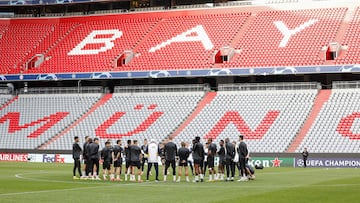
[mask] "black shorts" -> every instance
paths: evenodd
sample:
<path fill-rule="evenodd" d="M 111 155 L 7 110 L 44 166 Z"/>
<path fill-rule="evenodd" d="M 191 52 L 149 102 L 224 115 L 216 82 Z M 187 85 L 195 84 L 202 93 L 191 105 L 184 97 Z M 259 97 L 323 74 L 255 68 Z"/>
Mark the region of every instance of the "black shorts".
<path fill-rule="evenodd" d="M 231 165 L 233 162 L 231 159 L 225 159 L 225 165 Z"/>
<path fill-rule="evenodd" d="M 198 160 L 194 159 L 194 164 L 199 164 L 197 165 L 203 166 L 204 161 L 202 160 Z"/>
<path fill-rule="evenodd" d="M 130 164 L 130 166 L 137 167 L 139 170 L 141 167 L 141 162 L 139 161 L 131 161 Z"/>
<path fill-rule="evenodd" d="M 179 162 L 178 166 L 180 166 L 187 167 L 188 165 L 188 161 L 186 160 L 179 160 Z"/>
<path fill-rule="evenodd" d="M 130 161 L 126 160 L 126 165 L 125 163 L 127 169 L 128 168 L 130 167 Z"/>
<path fill-rule="evenodd" d="M 114 162 L 114 167 L 121 167 L 122 165 L 122 158 L 119 159 L 115 161 Z"/>
<path fill-rule="evenodd" d="M 207 163 L 209 168 L 213 168 L 214 167 L 215 157 L 214 156 L 210 156 L 210 154 L 207 158 Z"/>
<path fill-rule="evenodd" d="M 225 164 L 225 160 L 224 159 L 220 159 L 219 161 L 219 165 L 220 165 L 224 166 Z"/>
<path fill-rule="evenodd" d="M 104 161 L 103 164 L 103 169 L 105 169 L 110 170 L 111 168 L 111 162 L 109 161 Z"/>

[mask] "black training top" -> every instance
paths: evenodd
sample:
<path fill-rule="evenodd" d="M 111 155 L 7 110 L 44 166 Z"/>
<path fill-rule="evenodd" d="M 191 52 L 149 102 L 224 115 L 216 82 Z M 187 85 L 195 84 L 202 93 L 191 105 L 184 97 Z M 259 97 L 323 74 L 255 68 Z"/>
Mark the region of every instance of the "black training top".
<path fill-rule="evenodd" d="M 82 150 L 78 143 L 74 143 L 72 149 L 72 154 L 74 159 L 79 159 L 81 154 Z"/>
<path fill-rule="evenodd" d="M 126 161 L 130 161 L 130 149 L 131 145 L 129 145 L 125 147 L 124 151 L 125 155 L 125 159 Z"/>
<path fill-rule="evenodd" d="M 200 143 L 195 143 L 193 147 L 193 159 L 196 160 L 204 160 L 204 156 L 205 156 L 204 152 L 204 148 L 202 144 Z"/>
<path fill-rule="evenodd" d="M 114 145 L 113 150 L 114 155 L 114 159 L 118 159 L 122 158 L 122 154 L 124 150 L 121 146 L 117 145 Z"/>
<path fill-rule="evenodd" d="M 112 150 L 113 152 L 112 148 L 108 147 L 106 147 L 102 150 L 101 154 L 101 158 L 106 162 L 112 162 Z"/>
<path fill-rule="evenodd" d="M 176 144 L 172 142 L 167 142 L 169 143 L 166 143 L 164 148 L 165 158 L 166 160 L 171 161 L 175 160 L 175 156 L 176 158 L 178 151 L 177 153 L 177 148 Z"/>
<path fill-rule="evenodd" d="M 140 161 L 140 157 L 141 151 L 140 147 L 136 145 L 132 145 L 129 147 L 130 151 L 130 161 L 133 162 L 138 162 Z"/>
<path fill-rule="evenodd" d="M 217 151 L 217 147 L 216 144 L 212 143 L 211 143 L 208 148 L 208 154 L 212 156 L 216 156 L 215 155 Z"/>
<path fill-rule="evenodd" d="M 234 159 L 235 155 L 235 148 L 234 144 L 233 144 L 229 142 L 230 143 L 226 143 L 225 145 L 226 149 L 226 152 L 225 159 L 230 160 Z"/>
<path fill-rule="evenodd" d="M 90 143 L 87 147 L 88 154 L 87 152 L 87 154 L 90 159 L 94 159 L 99 158 L 99 145 L 93 142 L 94 143 Z"/>
<path fill-rule="evenodd" d="M 240 142 L 238 149 L 239 158 L 244 158 L 248 155 L 248 151 L 247 146 L 245 142 Z"/>
<path fill-rule="evenodd" d="M 224 146 L 220 146 L 220 148 L 218 154 L 220 160 L 224 160 L 225 158 L 225 150 Z"/>
<path fill-rule="evenodd" d="M 181 161 L 187 161 L 188 158 L 190 154 L 190 150 L 189 149 L 185 147 L 181 147 L 178 151 L 178 155 L 181 163 Z"/>
<path fill-rule="evenodd" d="M 85 142 L 83 145 L 83 158 L 86 159 L 87 159 L 87 150 L 88 142 Z"/>

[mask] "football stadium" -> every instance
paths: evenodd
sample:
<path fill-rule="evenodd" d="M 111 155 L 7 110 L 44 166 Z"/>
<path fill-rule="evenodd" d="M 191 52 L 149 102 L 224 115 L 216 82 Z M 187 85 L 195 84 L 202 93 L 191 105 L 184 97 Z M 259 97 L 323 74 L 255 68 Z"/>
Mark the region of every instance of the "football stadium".
<path fill-rule="evenodd" d="M 0 202 L 242 202 L 360 202 L 360 2 L 355 0 L 195 0 L 0 0 Z"/>

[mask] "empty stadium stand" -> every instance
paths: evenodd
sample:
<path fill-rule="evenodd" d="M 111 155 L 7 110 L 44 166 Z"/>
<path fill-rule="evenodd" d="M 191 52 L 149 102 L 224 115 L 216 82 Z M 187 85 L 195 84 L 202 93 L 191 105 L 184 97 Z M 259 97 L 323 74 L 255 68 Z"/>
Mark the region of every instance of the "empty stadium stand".
<path fill-rule="evenodd" d="M 52 143 L 50 143 L 43 149 L 68 149 L 73 141 L 73 137 L 77 135 L 83 136 L 88 135 L 92 137 L 101 137 L 103 146 L 104 140 L 111 139 L 114 143 L 117 139 L 121 139 L 125 144 L 127 139 L 136 139 L 142 142 L 143 138 L 153 139 L 159 142 L 166 138 L 190 114 L 204 95 L 203 91 L 195 92 L 162 92 L 140 93 L 114 93 L 111 99 L 97 109 L 87 118 L 73 129 Z"/>
<path fill-rule="evenodd" d="M 324 105 L 305 138 L 303 140 L 296 151 L 299 152 L 305 147 L 316 153 L 329 153 L 333 152 L 344 153 L 358 153 L 360 150 L 360 126 L 359 128 L 360 108 L 359 102 L 360 96 L 359 89 L 332 89 L 332 92 L 329 101 Z"/>
<path fill-rule="evenodd" d="M 341 25 L 348 23 L 344 20 L 348 7 L 303 9 L 299 10 L 277 10 L 267 7 L 233 7 L 202 10 L 174 11 L 164 11 L 143 13 L 117 14 L 98 16 L 28 19 L 0 19 L 0 44 L 1 48 L 0 67 L 0 74 L 86 72 L 168 70 L 199 69 L 224 67 L 228 68 L 255 67 L 304 66 L 330 64 L 354 64 L 358 62 L 357 54 L 358 40 L 356 36 L 359 11 L 350 14 L 353 18 L 344 36 L 338 36 Z M 347 46 L 346 52 L 333 62 L 325 62 L 323 48 L 336 39 L 343 39 L 341 43 Z M 215 63 L 214 58 L 217 52 L 224 47 L 230 47 L 235 49 L 235 56 L 231 59 L 222 63 Z M 131 53 L 125 64 L 122 60 L 122 55 L 126 52 Z M 39 63 L 32 65 L 34 61 Z"/>
<path fill-rule="evenodd" d="M 0 144 L 0 148 L 21 149 L 34 149 L 38 147 L 49 139 L 86 112 L 100 97 L 100 94 L 35 94 L 30 94 L 28 95 L 21 95 L 15 101 L 5 108 L 0 110 L 0 130 L 2 142 Z"/>
<path fill-rule="evenodd" d="M 324 57 L 320 55 L 322 47 L 333 41 L 342 22 L 347 8 L 338 8 L 336 9 L 317 9 L 289 11 L 273 11 L 261 12 L 257 14 L 255 19 L 235 47 L 242 51 L 235 59 L 224 65 L 226 67 L 254 67 L 261 66 L 265 67 L 288 66 L 302 66 L 319 65 L 324 63 Z M 286 36 L 291 34 L 295 34 L 287 39 Z"/>
<path fill-rule="evenodd" d="M 359 104 L 360 94 L 357 88 L 333 89 L 329 99 L 325 101 L 317 115 L 309 112 L 317 112 L 317 101 L 322 100 L 322 94 L 318 94 L 318 88 L 316 84 L 310 85 L 306 88 L 290 88 L 278 89 L 271 87 L 253 89 L 249 86 L 232 84 L 220 86 L 219 92 L 205 92 L 204 88 L 181 91 L 166 90 L 149 92 L 143 91 L 124 91 L 120 88 L 114 94 L 86 93 L 43 94 L 33 92 L 13 97 L 12 95 L 1 95 L 0 122 L 0 128 L 1 138 L 0 149 L 40 150 L 71 150 L 74 135 L 80 137 L 82 141 L 85 135 L 100 138 L 102 147 L 107 138 L 114 141 L 120 138 L 124 143 L 129 139 L 138 139 L 141 143 L 144 138 L 153 139 L 159 143 L 170 136 L 174 137 L 174 141 L 178 144 L 182 141 L 190 142 L 196 136 L 200 136 L 203 142 L 212 137 L 216 143 L 228 137 L 232 140 L 237 140 L 239 135 L 244 135 L 249 148 L 252 153 L 265 153 L 300 152 L 305 146 L 313 153 L 359 153 L 360 131 L 359 127 L 360 109 Z M 294 139 L 298 143 L 292 152 Z M 301 132 L 307 132 L 304 137 L 297 135 Z M 315 115 L 316 119 L 308 119 Z"/>
<path fill-rule="evenodd" d="M 240 134 L 245 135 L 247 143 L 251 152 L 281 152 L 285 151 L 291 141 L 296 135 L 301 128 L 311 109 L 317 90 L 312 90 L 270 91 L 219 91 L 213 101 L 205 107 L 201 113 L 175 138 L 176 142 L 191 140 L 195 136 L 201 136 L 204 141 L 208 138 L 213 138 L 216 143 L 227 138 L 237 141 Z"/>
<path fill-rule="evenodd" d="M 354 15 L 353 14 L 353 18 L 349 24 L 344 37 L 341 43 L 342 45 L 347 46 L 346 53 L 336 59 L 336 63 L 339 64 L 355 64 L 359 62 L 359 52 L 360 54 L 359 46 L 360 42 L 359 38 L 357 34 L 360 30 L 359 21 L 360 23 L 360 8 L 357 8 Z"/>

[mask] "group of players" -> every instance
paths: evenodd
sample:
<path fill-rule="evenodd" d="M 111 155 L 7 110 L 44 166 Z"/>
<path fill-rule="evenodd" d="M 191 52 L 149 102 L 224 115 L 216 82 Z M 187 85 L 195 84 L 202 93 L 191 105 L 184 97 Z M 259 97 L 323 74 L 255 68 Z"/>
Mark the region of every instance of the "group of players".
<path fill-rule="evenodd" d="M 125 168 L 124 175 L 125 181 L 135 181 L 142 182 L 142 176 L 144 169 L 145 161 L 148 165 L 146 173 L 146 180 L 148 181 L 151 174 L 152 165 L 155 169 L 155 181 L 159 181 L 159 158 L 164 166 L 163 171 L 163 181 L 167 181 L 168 169 L 172 167 L 173 182 L 181 182 L 182 172 L 185 171 L 185 178 L 186 182 L 190 182 L 189 175 L 189 166 L 194 177 L 193 182 L 203 182 L 207 167 L 209 171 L 208 182 L 219 180 L 234 181 L 236 167 L 239 172 L 239 181 L 246 181 L 255 179 L 253 167 L 248 164 L 249 154 L 247 147 L 244 141 L 243 136 L 239 136 L 239 145 L 235 142 L 230 142 L 229 138 L 220 141 L 219 148 L 210 137 L 204 145 L 200 141 L 200 137 L 196 137 L 192 142 L 192 148 L 189 143 L 181 142 L 181 146 L 179 149 L 173 141 L 171 137 L 158 145 L 153 139 L 148 143 L 146 139 L 140 148 L 137 140 L 128 140 L 124 147 L 121 140 L 117 140 L 115 145 L 111 146 L 111 141 L 107 140 L 103 149 L 99 152 L 99 139 L 86 136 L 82 149 L 79 144 L 79 137 L 74 137 L 73 152 L 74 163 L 73 174 L 73 179 L 86 179 L 101 180 L 99 177 L 99 167 L 101 162 L 103 167 L 103 180 L 108 180 L 108 175 L 111 181 L 122 181 L 121 177 L 123 162 L 125 158 Z M 219 157 L 218 172 L 215 168 L 215 156 Z M 81 169 L 81 158 L 84 162 L 83 171 Z M 176 176 L 176 167 L 178 164 L 178 176 Z M 76 169 L 80 175 L 80 178 L 76 176 Z M 137 168 L 137 180 L 134 172 Z M 226 170 L 226 179 L 225 176 L 225 168 Z"/>

